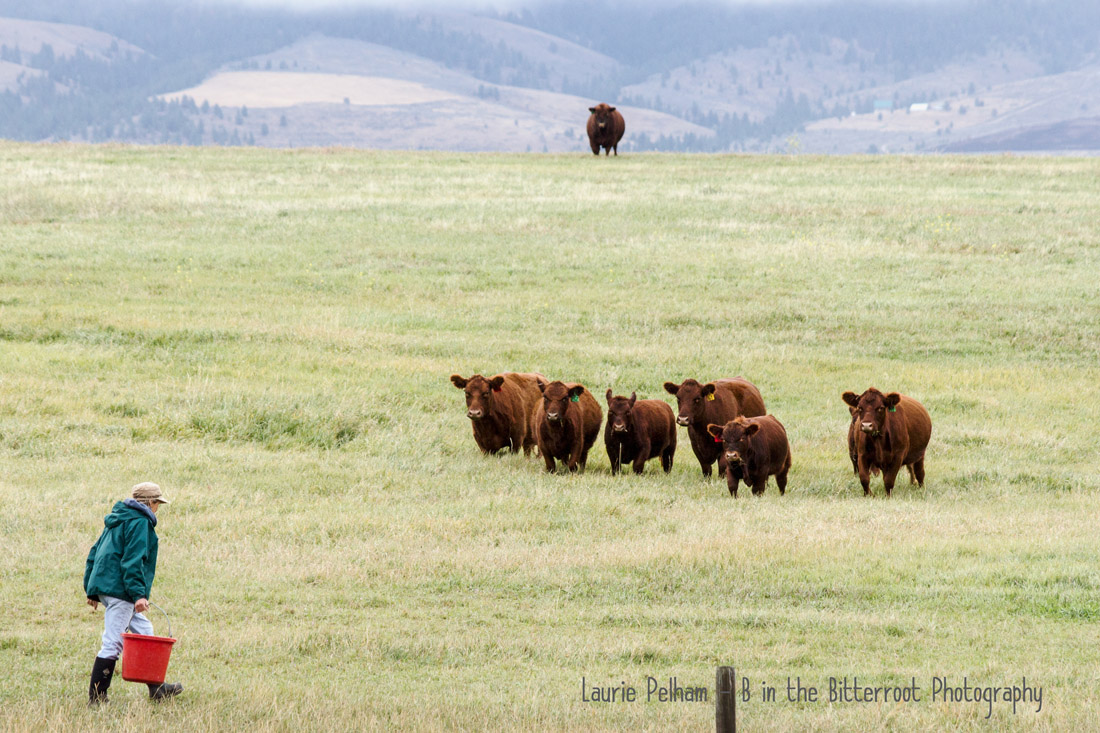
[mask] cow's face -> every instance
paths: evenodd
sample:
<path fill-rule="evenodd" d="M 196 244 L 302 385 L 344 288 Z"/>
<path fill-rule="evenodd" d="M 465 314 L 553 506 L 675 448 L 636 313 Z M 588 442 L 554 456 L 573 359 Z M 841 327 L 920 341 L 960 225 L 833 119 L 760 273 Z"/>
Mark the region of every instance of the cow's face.
<path fill-rule="evenodd" d="M 845 392 L 841 397 L 851 410 L 853 421 L 858 421 L 860 431 L 873 437 L 880 435 L 886 422 L 888 413 L 895 411 L 897 405 L 900 401 L 900 395 L 896 393 L 885 394 L 874 388 L 870 388 L 861 395 L 857 396 L 852 392 Z"/>
<path fill-rule="evenodd" d="M 491 379 L 487 379 L 478 374 L 466 379 L 456 374 L 451 376 L 451 381 L 456 387 L 464 390 L 467 408 L 467 417 L 475 421 L 483 418 L 490 413 L 493 402 L 493 395 L 501 390 L 505 377 L 497 375 Z"/>
<path fill-rule="evenodd" d="M 627 434 L 633 432 L 632 409 L 636 402 L 636 393 L 632 393 L 630 397 L 612 396 L 612 390 L 608 389 L 606 396 L 608 407 L 608 424 L 613 434 Z"/>
<path fill-rule="evenodd" d="M 603 103 L 588 109 L 595 117 L 595 124 L 598 130 L 602 132 L 608 130 L 612 124 L 613 118 L 612 114 L 616 108 Z"/>
<path fill-rule="evenodd" d="M 722 443 L 725 457 L 728 464 L 732 466 L 737 466 L 747 462 L 751 449 L 750 437 L 758 432 L 759 424 L 748 422 L 742 415 L 723 426 L 712 424 L 708 425 L 708 431 L 715 440 Z"/>
<path fill-rule="evenodd" d="M 714 399 L 715 387 L 714 383 L 702 384 L 693 379 L 688 379 L 679 385 L 669 382 L 664 383 L 664 387 L 667 392 L 676 396 L 678 403 L 677 425 L 685 426 L 704 420 L 706 401 Z"/>
<path fill-rule="evenodd" d="M 584 391 L 584 386 L 576 385 L 570 388 L 561 381 L 555 381 L 545 385 L 540 379 L 539 386 L 543 393 L 543 404 L 547 420 L 551 423 L 559 423 L 564 420 L 571 403 L 578 401 L 580 396 Z"/>

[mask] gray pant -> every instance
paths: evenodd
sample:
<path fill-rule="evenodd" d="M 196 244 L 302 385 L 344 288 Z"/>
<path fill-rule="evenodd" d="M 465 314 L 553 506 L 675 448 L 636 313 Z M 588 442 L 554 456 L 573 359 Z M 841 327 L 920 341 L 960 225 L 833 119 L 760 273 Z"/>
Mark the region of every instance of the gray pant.
<path fill-rule="evenodd" d="M 105 608 L 104 627 L 102 638 L 101 648 L 97 656 L 106 659 L 116 659 L 120 656 L 123 646 L 122 634 L 128 629 L 133 633 L 145 635 L 153 635 L 153 627 L 151 623 L 143 614 L 134 612 L 134 604 L 116 597 L 102 595 L 98 598 Z"/>

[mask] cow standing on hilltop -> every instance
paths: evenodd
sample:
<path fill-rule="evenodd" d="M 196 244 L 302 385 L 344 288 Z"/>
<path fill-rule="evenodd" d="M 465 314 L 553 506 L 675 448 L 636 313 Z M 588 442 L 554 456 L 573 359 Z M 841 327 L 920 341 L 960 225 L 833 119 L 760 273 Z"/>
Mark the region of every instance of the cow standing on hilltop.
<path fill-rule="evenodd" d="M 516 373 L 507 372 L 488 378 L 476 374 L 467 379 L 455 374 L 450 377 L 453 384 L 466 393 L 467 417 L 471 420 L 475 441 L 483 453 L 492 454 L 508 447 L 514 454 L 522 448 L 525 455 L 529 455 L 536 442 L 531 426 L 534 411 L 541 398 L 539 379 L 546 379 L 537 373 Z"/>
<path fill-rule="evenodd" d="M 670 382 L 664 384 L 665 390 L 677 398 L 679 411 L 676 424 L 688 427 L 689 439 L 704 476 L 709 477 L 712 472 L 712 466 L 717 460 L 720 472 L 725 473 L 726 465 L 722 443 L 716 441 L 706 428 L 711 424 L 724 425 L 738 416 L 755 417 L 766 415 L 766 409 L 759 391 L 753 384 L 742 378 L 731 378 L 703 384 L 694 379 L 687 379 L 680 385 Z"/>
<path fill-rule="evenodd" d="M 853 423 L 849 430 L 849 445 L 851 451 L 851 439 L 855 436 L 856 470 L 865 495 L 870 495 L 869 482 L 872 474 L 882 473 L 886 495 L 890 496 L 898 473 L 903 465 L 909 470 L 911 483 L 923 486 L 924 472 L 924 456 L 931 434 L 931 418 L 920 402 L 896 392 L 885 394 L 872 387 L 860 395 L 846 391 L 841 397 L 851 410 Z"/>
<path fill-rule="evenodd" d="M 670 406 L 662 400 L 637 400 L 636 393 L 631 393 L 630 397 L 614 396 L 612 390 L 608 389 L 606 395 L 608 406 L 608 418 L 604 433 L 605 444 L 613 475 L 618 474 L 623 462 L 633 462 L 633 473 L 642 474 L 646 461 L 659 457 L 663 470 L 667 473 L 671 470 L 676 447 L 676 431 L 675 416 Z"/>
<path fill-rule="evenodd" d="M 591 114 L 587 123 L 587 133 L 593 154 L 598 156 L 602 147 L 608 156 L 613 150 L 617 157 L 617 146 L 625 132 L 625 121 L 616 108 L 605 103 L 601 103 L 588 109 Z"/>

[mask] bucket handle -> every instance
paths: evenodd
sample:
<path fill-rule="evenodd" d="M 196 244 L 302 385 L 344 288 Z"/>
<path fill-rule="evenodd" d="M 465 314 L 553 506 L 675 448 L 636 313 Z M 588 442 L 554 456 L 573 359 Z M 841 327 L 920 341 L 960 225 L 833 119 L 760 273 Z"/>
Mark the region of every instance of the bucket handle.
<path fill-rule="evenodd" d="M 171 638 L 172 637 L 171 628 L 171 623 L 170 619 L 168 615 L 160 606 L 150 600 L 148 603 L 158 609 L 161 613 L 165 615 L 168 626 L 168 637 Z"/>

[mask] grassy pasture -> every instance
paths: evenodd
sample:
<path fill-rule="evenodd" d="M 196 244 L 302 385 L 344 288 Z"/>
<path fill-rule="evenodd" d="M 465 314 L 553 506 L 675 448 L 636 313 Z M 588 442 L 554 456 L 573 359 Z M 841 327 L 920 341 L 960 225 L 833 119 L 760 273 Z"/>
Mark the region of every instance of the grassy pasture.
<path fill-rule="evenodd" d="M 1100 291 L 1100 159 L 881 157 L 536 156 L 51 146 L 0 144 L 0 538 L 0 729 L 400 729 L 701 730 L 713 727 L 714 703 L 582 703 L 581 684 L 646 686 L 646 676 L 712 687 L 716 664 L 734 664 L 753 686 L 738 715 L 746 730 L 1100 730 L 1100 478 Z M 479 455 L 449 374 L 531 369 L 605 390 L 662 398 L 664 380 L 744 375 L 756 383 L 792 438 L 789 494 L 731 500 L 721 480 L 704 481 L 682 430 L 673 473 L 612 477 L 600 440 L 583 476 L 544 475 L 540 460 Z M 173 613 L 173 676 L 187 687 L 181 699 L 153 709 L 136 686 L 115 682 L 110 708 L 92 714 L 82 706 L 103 617 L 82 604 L 82 563 L 111 504 L 140 479 L 161 482 L 174 502 L 160 517 L 161 555 L 153 599 Z M 924 490 L 900 480 L 892 500 L 864 498 L 847 460 L 843 392 L 873 385 L 914 395 L 934 419 Z M 827 689 L 827 677 L 849 675 L 874 686 L 918 680 L 927 697 L 917 704 L 785 703 L 787 676 Z M 1043 685 L 1043 711 L 928 701 L 932 675 L 984 685 Z M 779 702 L 760 702 L 760 682 L 778 686 Z"/>

